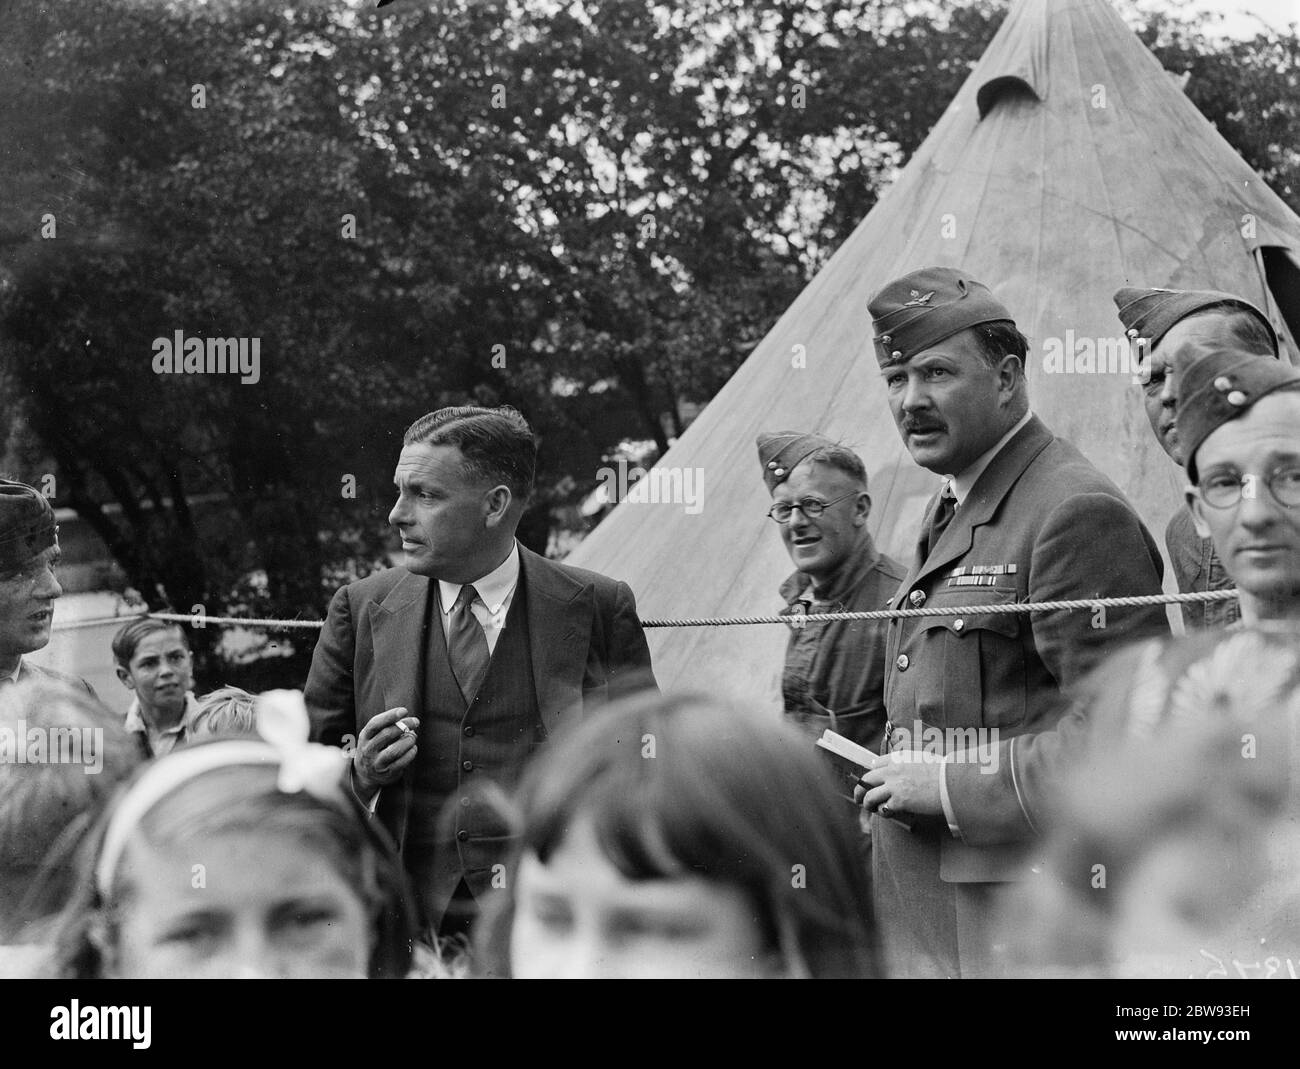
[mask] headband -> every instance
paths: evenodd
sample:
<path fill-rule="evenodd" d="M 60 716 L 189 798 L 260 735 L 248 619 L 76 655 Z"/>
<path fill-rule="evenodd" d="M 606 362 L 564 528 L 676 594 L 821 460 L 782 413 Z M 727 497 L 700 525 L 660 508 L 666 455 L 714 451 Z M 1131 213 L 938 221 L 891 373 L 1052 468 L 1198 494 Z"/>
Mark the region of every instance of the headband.
<path fill-rule="evenodd" d="M 114 875 L 129 837 L 157 803 L 184 784 L 214 769 L 243 766 L 279 765 L 276 789 L 285 794 L 304 792 L 326 803 L 348 805 L 342 777 L 349 758 L 338 748 L 309 742 L 309 717 L 300 691 L 276 690 L 257 696 L 255 703 L 256 728 L 262 739 L 231 739 L 180 748 L 152 763 L 125 793 L 110 818 L 95 871 L 96 884 L 102 898 L 109 898 Z"/>

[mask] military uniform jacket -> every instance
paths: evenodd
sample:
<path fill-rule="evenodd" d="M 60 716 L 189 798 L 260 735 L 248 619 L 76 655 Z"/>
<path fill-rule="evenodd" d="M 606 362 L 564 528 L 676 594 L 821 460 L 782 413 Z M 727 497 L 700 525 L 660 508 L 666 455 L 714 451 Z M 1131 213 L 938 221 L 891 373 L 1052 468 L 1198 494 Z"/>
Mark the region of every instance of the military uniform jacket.
<path fill-rule="evenodd" d="M 1070 444 L 1055 437 L 1035 416 L 990 461 L 927 558 L 922 537 L 909 572 L 890 605 L 895 608 L 952 606 L 953 614 L 891 620 L 886 650 L 885 701 L 893 749 L 908 731 L 912 748 L 925 748 L 925 727 L 943 731 L 945 752 L 997 740 L 1000 754 L 1018 737 L 1051 729 L 1068 703 L 1068 693 L 1107 649 L 1131 639 L 1169 632 L 1163 607 L 1023 614 L 970 613 L 963 606 L 1160 594 L 1163 567 L 1157 546 L 1124 495 Z M 916 924 L 915 911 L 945 916 L 930 934 L 956 957 L 963 920 L 940 886 L 1004 881 L 1021 875 L 1024 851 L 980 842 L 983 811 L 993 797 L 998 820 L 1016 826 L 1013 834 L 991 836 L 993 844 L 1025 839 L 1033 830 L 1020 816 L 1014 779 L 1002 765 L 995 776 L 976 763 L 949 764 L 946 782 L 961 836 L 954 836 L 942 819 L 921 821 L 910 832 L 892 820 L 876 819 L 877 859 L 878 906 L 883 924 Z M 922 526 L 925 531 L 940 500 L 936 494 Z M 888 836 L 887 850 L 880 850 L 880 833 Z"/>

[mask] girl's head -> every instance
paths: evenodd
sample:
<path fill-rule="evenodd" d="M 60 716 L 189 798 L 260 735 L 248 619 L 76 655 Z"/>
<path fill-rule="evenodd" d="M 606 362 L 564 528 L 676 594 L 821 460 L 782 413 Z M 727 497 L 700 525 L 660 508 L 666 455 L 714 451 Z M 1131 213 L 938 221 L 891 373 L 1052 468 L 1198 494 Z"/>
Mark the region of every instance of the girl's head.
<path fill-rule="evenodd" d="M 409 961 L 413 919 L 400 863 L 392 847 L 351 798 L 342 782 L 341 752 L 300 742 L 293 746 L 241 739 L 201 742 L 153 762 L 122 795 L 86 855 L 83 890 L 68 909 L 57 952 L 58 972 L 74 976 L 151 977 L 241 977 L 402 976 Z"/>
<path fill-rule="evenodd" d="M 780 727 L 701 697 L 654 695 L 610 707 L 553 743 L 528 774 L 519 794 L 521 834 L 517 857 L 505 874 L 507 892 L 484 920 L 482 947 L 485 970 L 523 977 L 586 976 L 875 976 L 876 959 L 863 851 L 853 808 L 836 796 L 807 742 Z"/>

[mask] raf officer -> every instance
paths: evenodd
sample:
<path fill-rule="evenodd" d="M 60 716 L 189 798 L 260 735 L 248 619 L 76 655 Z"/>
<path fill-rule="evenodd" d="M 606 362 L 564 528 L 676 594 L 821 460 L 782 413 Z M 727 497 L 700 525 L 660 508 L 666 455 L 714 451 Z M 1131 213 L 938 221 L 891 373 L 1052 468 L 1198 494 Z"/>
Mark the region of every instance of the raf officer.
<path fill-rule="evenodd" d="M 878 552 L 866 527 L 871 507 L 865 466 L 858 454 L 820 435 L 782 432 L 759 434 L 757 444 L 764 480 L 774 500 L 768 514 L 779 526 L 782 540 L 797 570 L 779 588 L 793 622 L 782 675 L 783 709 L 791 723 L 819 738 L 826 727 L 871 750 L 878 749 L 883 732 L 884 628 L 881 623 L 858 620 L 800 624 L 805 614 L 883 609 L 905 575 L 903 566 Z"/>
<path fill-rule="evenodd" d="M 1121 611 L 1002 614 L 971 613 L 965 606 L 1160 594 L 1162 566 L 1157 547 L 1124 495 L 1070 444 L 1056 437 L 1030 410 L 1024 365 L 1028 345 L 1009 312 L 985 286 L 954 268 L 926 268 L 889 283 L 871 301 L 876 355 L 895 422 L 914 461 L 945 479 L 927 511 L 908 573 L 892 607 L 952 607 L 949 615 L 898 619 L 889 626 L 886 668 L 887 749 L 863 779 L 866 806 L 875 812 L 873 871 L 877 910 L 889 962 L 897 975 L 980 976 L 996 971 L 988 923 L 997 886 L 1022 876 L 1033 828 L 1027 825 L 1015 844 L 990 844 L 985 823 L 986 798 L 968 780 L 999 784 L 996 806 L 1017 807 L 1015 791 L 990 764 L 1020 737 L 1052 726 L 1066 706 L 1066 694 L 1101 654 L 1101 643 L 1168 632 L 1162 606 Z"/>
<path fill-rule="evenodd" d="M 1262 311 L 1246 300 L 1223 292 L 1122 288 L 1113 297 L 1129 339 L 1142 340 L 1147 351 L 1144 381 L 1144 404 L 1153 432 L 1165 453 L 1180 467 L 1186 464 L 1184 444 L 1177 427 L 1177 368 L 1184 363 L 1179 354 L 1191 347 L 1219 348 L 1266 357 L 1278 357 L 1278 337 Z M 1232 589 L 1231 581 L 1210 539 L 1198 533 L 1189 508 L 1179 508 L 1170 519 L 1165 534 L 1165 543 L 1179 590 L 1183 593 Z M 1221 627 L 1231 624 L 1240 616 L 1236 600 L 1186 603 L 1180 607 L 1187 628 Z"/>

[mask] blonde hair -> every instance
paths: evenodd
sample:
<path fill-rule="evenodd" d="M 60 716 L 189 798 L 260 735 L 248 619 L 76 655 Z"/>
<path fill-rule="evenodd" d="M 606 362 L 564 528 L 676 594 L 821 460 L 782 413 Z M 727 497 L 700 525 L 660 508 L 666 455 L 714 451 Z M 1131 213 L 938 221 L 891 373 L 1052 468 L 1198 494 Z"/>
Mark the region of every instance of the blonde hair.
<path fill-rule="evenodd" d="M 256 720 L 254 706 L 256 696 L 240 688 L 227 685 L 197 699 L 198 708 L 189 730 L 189 738 L 214 735 L 254 735 L 256 728 Z"/>

